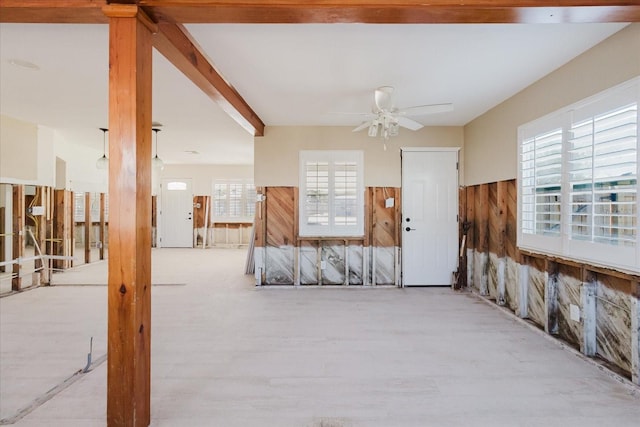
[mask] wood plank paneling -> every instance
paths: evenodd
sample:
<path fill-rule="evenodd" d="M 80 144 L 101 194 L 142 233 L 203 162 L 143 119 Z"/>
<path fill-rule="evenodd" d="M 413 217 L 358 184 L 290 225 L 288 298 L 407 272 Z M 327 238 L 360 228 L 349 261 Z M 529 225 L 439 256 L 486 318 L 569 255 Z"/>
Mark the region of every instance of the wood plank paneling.
<path fill-rule="evenodd" d="M 402 245 L 402 214 L 401 210 L 402 204 L 402 193 L 401 188 L 395 188 L 395 199 L 394 203 L 395 213 L 395 227 L 394 225 L 396 235 L 395 240 L 395 245 L 399 247 Z"/>
<path fill-rule="evenodd" d="M 489 221 L 490 247 L 490 251 L 500 257 L 504 257 L 505 253 L 505 240 L 506 228 L 507 210 L 506 206 L 507 194 L 507 188 L 506 181 L 501 181 L 490 185 L 490 204 L 489 208 L 490 212 Z"/>
<path fill-rule="evenodd" d="M 373 198 L 374 188 L 370 187 L 366 187 L 364 195 L 364 246 L 367 247 L 371 246 L 372 233 L 373 217 L 374 213 L 373 204 Z"/>
<path fill-rule="evenodd" d="M 505 255 L 519 262 L 519 251 L 517 247 L 517 230 L 518 226 L 517 221 L 517 190 L 516 179 L 512 180 L 506 181 L 506 189 L 507 193 L 506 198 L 506 213 L 505 236 Z"/>
<path fill-rule="evenodd" d="M 395 206 L 395 188 L 389 187 L 374 187 L 371 201 L 373 210 L 372 229 L 372 245 L 375 247 L 392 247 L 396 245 L 397 239 L 396 213 Z M 394 207 L 388 208 L 384 205 L 387 198 L 394 198 Z"/>
<path fill-rule="evenodd" d="M 475 196 L 475 219 L 477 239 L 475 247 L 479 252 L 486 253 L 488 254 L 489 248 L 489 184 L 482 184 L 478 186 Z"/>
<path fill-rule="evenodd" d="M 205 227 L 206 220 L 208 222 L 207 227 L 211 227 L 211 211 L 210 207 L 207 213 L 206 205 L 209 200 L 207 196 L 194 196 L 193 200 L 194 208 L 194 212 L 193 223 L 194 228 L 201 228 Z M 207 218 L 204 217 L 208 212 Z"/>
<path fill-rule="evenodd" d="M 296 240 L 294 223 L 295 213 L 295 192 L 293 187 L 267 187 L 266 192 L 266 246 L 273 246 L 277 247 L 289 245 L 295 245 Z"/>
<path fill-rule="evenodd" d="M 475 193 L 477 186 L 470 186 L 466 188 L 466 220 L 470 225 L 467 236 L 467 247 L 473 250 L 476 246 L 476 237 L 477 233 L 475 232 L 476 228 L 475 207 Z"/>
<path fill-rule="evenodd" d="M 636 289 L 635 282 L 627 278 L 616 277 L 600 273 L 596 273 L 596 279 L 608 288 L 623 292 L 628 294 L 633 295 Z"/>

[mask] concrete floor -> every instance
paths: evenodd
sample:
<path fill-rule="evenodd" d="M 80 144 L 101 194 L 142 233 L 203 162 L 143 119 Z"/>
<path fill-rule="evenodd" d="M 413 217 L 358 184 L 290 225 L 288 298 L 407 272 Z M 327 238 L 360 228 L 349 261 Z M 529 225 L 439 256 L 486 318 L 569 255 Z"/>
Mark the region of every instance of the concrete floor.
<path fill-rule="evenodd" d="M 469 294 L 456 293 L 446 288 L 416 289 L 254 288 L 252 277 L 243 275 L 245 250 L 221 249 L 162 249 L 153 251 L 152 426 L 272 426 L 276 427 L 439 426 L 637 426 L 640 419 L 640 390 L 621 382 L 512 317 Z M 106 262 L 87 265 L 54 276 L 55 287 L 41 288 L 0 299 L 0 418 L 9 419 L 85 365 L 91 335 L 95 338 L 93 359 L 99 362 L 106 348 Z M 106 396 L 106 363 L 100 364 L 15 423 L 19 426 L 105 426 Z"/>

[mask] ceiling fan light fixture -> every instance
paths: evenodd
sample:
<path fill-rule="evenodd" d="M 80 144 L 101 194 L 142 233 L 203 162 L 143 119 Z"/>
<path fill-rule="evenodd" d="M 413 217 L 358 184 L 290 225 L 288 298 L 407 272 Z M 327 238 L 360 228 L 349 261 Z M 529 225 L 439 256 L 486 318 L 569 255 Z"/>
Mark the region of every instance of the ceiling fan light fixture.
<path fill-rule="evenodd" d="M 392 86 L 381 86 L 374 91 L 374 103 L 370 121 L 365 121 L 351 131 L 355 132 L 368 129 L 368 136 L 373 137 L 381 136 L 386 142 L 389 138 L 397 136 L 401 127 L 416 131 L 424 127 L 419 121 L 409 118 L 411 116 L 420 116 L 448 112 L 453 110 L 452 103 L 420 105 L 404 108 L 396 108 L 393 97 L 394 89 Z"/>
<path fill-rule="evenodd" d="M 393 122 L 389 124 L 389 136 L 393 137 L 398 135 L 399 131 L 399 125 L 397 122 Z"/>
<path fill-rule="evenodd" d="M 374 121 L 375 122 L 372 122 L 368 129 L 368 136 L 372 137 L 376 137 L 378 133 L 378 123 Z"/>

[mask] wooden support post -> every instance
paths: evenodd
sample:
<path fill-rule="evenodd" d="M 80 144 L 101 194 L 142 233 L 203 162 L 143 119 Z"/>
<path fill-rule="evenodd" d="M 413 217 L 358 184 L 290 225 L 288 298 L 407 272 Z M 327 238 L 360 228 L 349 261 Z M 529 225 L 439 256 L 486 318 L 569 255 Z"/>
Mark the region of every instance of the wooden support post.
<path fill-rule="evenodd" d="M 85 264 L 91 263 L 91 231 L 92 227 L 91 208 L 91 193 L 86 192 L 84 196 L 84 248 L 84 260 Z"/>
<path fill-rule="evenodd" d="M 104 261 L 105 247 L 106 228 L 105 213 L 105 194 L 100 192 L 99 207 L 100 215 L 99 238 L 100 241 L 98 246 L 99 248 L 99 259 Z"/>
<path fill-rule="evenodd" d="M 518 307 L 516 313 L 517 316 L 521 318 L 528 318 L 528 299 L 529 277 L 529 269 L 528 260 L 526 256 L 522 256 L 520 260 L 519 268 L 518 287 Z"/>
<path fill-rule="evenodd" d="M 596 333 L 596 300 L 597 286 L 595 278 L 592 274 L 588 274 L 584 279 L 581 289 L 581 293 L 582 313 L 581 312 L 582 321 L 583 337 L 580 350 L 585 356 L 595 356 L 597 348 Z"/>
<path fill-rule="evenodd" d="M 47 187 L 41 186 L 38 190 L 37 194 L 39 197 L 36 204 L 45 208 L 45 212 L 41 215 L 36 216 L 37 229 L 35 235 L 36 243 L 36 247 L 39 248 L 42 255 L 46 255 L 46 228 L 47 224 L 46 217 L 46 210 L 48 191 Z M 39 271 L 40 285 L 44 285 L 48 283 L 48 271 L 47 264 L 43 258 L 35 260 L 34 265 L 35 269 Z"/>
<path fill-rule="evenodd" d="M 25 216 L 25 208 L 24 185 L 13 185 L 13 191 L 12 208 L 13 212 L 12 216 L 13 220 L 13 244 L 12 248 L 13 252 L 13 259 L 19 261 L 13 265 L 12 291 L 20 291 L 22 286 L 21 275 L 21 259 L 24 255 L 24 238 Z"/>
<path fill-rule="evenodd" d="M 545 274 L 546 278 L 545 283 L 545 293 L 544 297 L 545 305 L 545 331 L 549 334 L 558 334 L 558 263 L 546 260 L 546 270 Z"/>
<path fill-rule="evenodd" d="M 631 302 L 630 306 L 631 308 L 631 368 L 632 380 L 636 385 L 640 385 L 640 284 L 636 281 L 635 286 L 636 292 L 630 296 Z"/>
<path fill-rule="evenodd" d="M 65 244 L 69 247 L 64 251 L 73 258 L 75 255 L 75 225 L 76 227 L 75 218 L 75 206 L 76 200 L 74 192 L 69 192 L 69 200 L 68 204 L 65 204 L 66 211 L 65 214 L 67 217 L 69 222 L 68 233 L 68 240 L 65 240 Z M 75 259 L 72 259 L 68 264 L 69 268 L 74 266 Z"/>
<path fill-rule="evenodd" d="M 64 221 L 64 208 L 65 190 L 54 190 L 53 201 L 52 205 L 53 209 L 52 216 L 52 226 L 50 238 L 52 243 L 51 254 L 54 255 L 64 255 L 64 243 L 63 239 Z M 53 260 L 53 268 L 59 269 L 64 268 L 63 260 Z"/>
<path fill-rule="evenodd" d="M 110 255 L 108 265 L 108 358 L 107 387 L 107 425 L 139 427 L 150 425 L 151 275 L 151 164 L 152 50 L 151 37 L 156 27 L 138 6 L 113 4 L 104 7 L 103 11 L 109 18 L 109 199 L 110 206 L 109 225 Z"/>

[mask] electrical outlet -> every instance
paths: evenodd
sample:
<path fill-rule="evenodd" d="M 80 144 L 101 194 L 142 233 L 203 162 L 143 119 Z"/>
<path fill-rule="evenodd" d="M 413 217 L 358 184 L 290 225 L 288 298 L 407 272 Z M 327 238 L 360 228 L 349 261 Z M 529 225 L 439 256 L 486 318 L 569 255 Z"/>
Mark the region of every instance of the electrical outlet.
<path fill-rule="evenodd" d="M 326 268 L 326 262 L 327 261 L 323 260 L 321 262 L 320 268 L 321 266 L 321 270 L 327 269 Z"/>
<path fill-rule="evenodd" d="M 385 206 L 386 208 L 390 208 L 394 207 L 394 198 L 388 198 L 386 199 L 385 200 Z"/>
<path fill-rule="evenodd" d="M 44 210 L 44 206 L 34 206 L 30 208 L 30 213 L 35 216 L 40 216 L 44 215 L 45 211 Z"/>
<path fill-rule="evenodd" d="M 580 308 L 579 306 L 572 304 L 570 304 L 570 316 L 571 320 L 578 322 L 579 322 L 581 317 Z"/>

